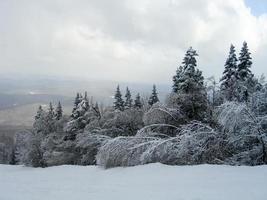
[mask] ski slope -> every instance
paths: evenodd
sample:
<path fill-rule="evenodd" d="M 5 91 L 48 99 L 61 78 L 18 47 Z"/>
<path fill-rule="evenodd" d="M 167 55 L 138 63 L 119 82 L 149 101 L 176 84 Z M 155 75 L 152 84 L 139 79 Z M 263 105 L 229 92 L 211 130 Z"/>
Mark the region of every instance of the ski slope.
<path fill-rule="evenodd" d="M 184 166 L 168 166 L 160 164 L 150 164 L 148 165 L 124 168 L 116 168 L 105 170 L 95 166 L 61 166 L 46 168 L 32 168 L 21 166 L 16 166 L 0 165 L 0 200 L 253 200 L 267 200 L 267 166 L 247 167 L 220 166 L 212 165 Z"/>

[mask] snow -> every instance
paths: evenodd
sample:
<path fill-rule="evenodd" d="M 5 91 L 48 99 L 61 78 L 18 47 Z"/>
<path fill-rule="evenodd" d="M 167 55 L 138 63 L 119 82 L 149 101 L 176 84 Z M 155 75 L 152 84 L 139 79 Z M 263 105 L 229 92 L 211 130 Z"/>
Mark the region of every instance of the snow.
<path fill-rule="evenodd" d="M 156 163 L 147 165 L 124 168 L 116 168 L 105 170 L 96 166 L 61 166 L 46 168 L 32 168 L 21 166 L 16 166 L 0 165 L 0 200 L 60 200 L 83 200 L 87 199 L 94 200 L 164 200 L 257 200 L 266 200 L 267 192 L 266 188 L 267 182 L 267 166 L 248 167 L 244 166 L 201 165 L 195 166 L 168 166 Z"/>

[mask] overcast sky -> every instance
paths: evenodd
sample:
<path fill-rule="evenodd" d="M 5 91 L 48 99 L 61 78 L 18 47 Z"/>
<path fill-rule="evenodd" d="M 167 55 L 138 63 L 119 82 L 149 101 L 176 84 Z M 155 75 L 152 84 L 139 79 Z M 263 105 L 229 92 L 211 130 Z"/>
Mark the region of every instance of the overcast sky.
<path fill-rule="evenodd" d="M 190 45 L 199 52 L 198 65 L 206 77 L 213 75 L 217 77 L 221 75 L 231 42 L 237 47 L 238 54 L 242 43 L 246 40 L 252 53 L 253 63 L 252 71 L 259 75 L 263 73 L 267 74 L 267 0 L 261 0 L 130 0 L 0 0 L 0 74 L 11 73 L 82 77 L 86 78 L 138 82 L 136 81 L 169 83 L 177 67 L 181 64 L 185 52 Z"/>

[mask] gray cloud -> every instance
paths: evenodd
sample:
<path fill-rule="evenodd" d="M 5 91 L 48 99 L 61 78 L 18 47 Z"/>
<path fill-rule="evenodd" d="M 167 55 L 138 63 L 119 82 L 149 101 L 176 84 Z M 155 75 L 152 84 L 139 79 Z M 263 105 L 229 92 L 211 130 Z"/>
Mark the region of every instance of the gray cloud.
<path fill-rule="evenodd" d="M 65 76 L 80 76 L 88 78 L 127 81 L 160 82 L 170 82 L 172 76 L 182 60 L 184 53 L 189 46 L 193 46 L 199 52 L 199 68 L 203 70 L 206 76 L 216 75 L 220 76 L 231 43 L 235 44 L 239 50 L 244 40 L 248 41 L 254 60 L 253 71 L 257 74 L 266 73 L 267 37 L 267 15 L 262 15 L 258 17 L 253 16 L 242 0 L 172 0 L 168 1 L 164 0 L 116 0 L 112 1 L 96 0 L 49 0 L 45 1 L 37 0 L 11 0 L 0 2 L 0 69 L 2 73 L 19 72 L 27 74 L 45 74 Z"/>

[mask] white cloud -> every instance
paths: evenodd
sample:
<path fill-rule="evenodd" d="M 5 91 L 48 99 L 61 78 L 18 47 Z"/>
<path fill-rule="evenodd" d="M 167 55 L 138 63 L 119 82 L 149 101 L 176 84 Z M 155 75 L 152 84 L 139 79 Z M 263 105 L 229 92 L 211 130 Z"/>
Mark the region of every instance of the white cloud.
<path fill-rule="evenodd" d="M 170 82 L 172 76 L 182 60 L 184 53 L 189 46 L 193 46 L 199 52 L 199 68 L 203 70 L 206 76 L 215 75 L 219 78 L 231 43 L 235 44 L 239 50 L 243 41 L 247 41 L 252 52 L 254 63 L 253 70 L 256 74 L 267 73 L 265 65 L 267 52 L 267 15 L 262 15 L 258 17 L 253 16 L 243 0 L 169 0 L 116 0 L 112 1 L 96 0 L 81 0 L 77 1 L 71 0 L 49 0 L 45 1 L 38 0 L 0 1 L 0 53 L 0 69 L 2 73 L 20 71 L 26 73 L 39 73 L 55 75 L 68 75 L 89 77 L 94 78 L 127 81 Z"/>

